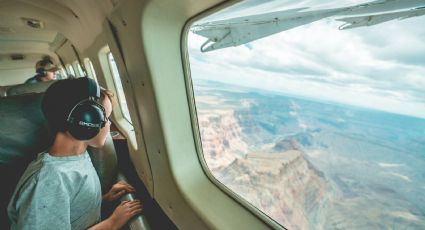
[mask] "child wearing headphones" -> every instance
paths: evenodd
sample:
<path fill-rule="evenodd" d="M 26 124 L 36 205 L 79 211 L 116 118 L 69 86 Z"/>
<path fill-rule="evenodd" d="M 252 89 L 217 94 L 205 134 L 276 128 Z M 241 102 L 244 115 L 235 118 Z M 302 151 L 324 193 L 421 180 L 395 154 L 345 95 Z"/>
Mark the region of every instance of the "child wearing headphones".
<path fill-rule="evenodd" d="M 103 146 L 110 129 L 109 117 L 112 111 L 112 93 L 99 87 L 96 82 L 88 78 L 59 80 L 48 88 L 43 98 L 42 109 L 45 116 L 51 127 L 56 133 L 53 144 L 49 150 L 38 155 L 37 159 L 30 163 L 20 180 L 8 207 L 8 214 L 11 221 L 11 229 L 120 229 L 132 217 L 142 212 L 140 201 L 126 201 L 121 203 L 109 218 L 100 222 L 101 208 L 102 199 L 106 201 L 112 201 L 116 200 L 126 193 L 135 191 L 131 185 L 122 182 L 114 185 L 111 190 L 102 197 L 100 181 L 86 150 L 88 146 L 97 147 Z"/>

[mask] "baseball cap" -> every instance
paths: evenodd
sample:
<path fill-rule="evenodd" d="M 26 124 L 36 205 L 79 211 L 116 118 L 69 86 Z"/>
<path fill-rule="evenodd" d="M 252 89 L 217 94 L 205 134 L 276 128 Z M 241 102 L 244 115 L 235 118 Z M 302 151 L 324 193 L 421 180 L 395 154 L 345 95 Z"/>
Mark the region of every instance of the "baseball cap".
<path fill-rule="evenodd" d="M 54 64 L 53 63 L 50 59 L 44 59 L 39 61 L 36 64 L 36 71 L 39 72 L 43 71 L 54 72 L 60 69 Z"/>

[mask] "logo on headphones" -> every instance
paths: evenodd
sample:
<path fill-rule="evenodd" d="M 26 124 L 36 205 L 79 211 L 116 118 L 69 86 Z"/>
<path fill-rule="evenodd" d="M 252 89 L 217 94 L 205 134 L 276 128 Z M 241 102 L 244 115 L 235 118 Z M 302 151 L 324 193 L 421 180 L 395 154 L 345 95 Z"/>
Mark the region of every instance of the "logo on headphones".
<path fill-rule="evenodd" d="M 79 125 L 93 128 L 101 128 L 101 125 L 100 124 L 96 124 L 82 121 L 79 121 Z"/>

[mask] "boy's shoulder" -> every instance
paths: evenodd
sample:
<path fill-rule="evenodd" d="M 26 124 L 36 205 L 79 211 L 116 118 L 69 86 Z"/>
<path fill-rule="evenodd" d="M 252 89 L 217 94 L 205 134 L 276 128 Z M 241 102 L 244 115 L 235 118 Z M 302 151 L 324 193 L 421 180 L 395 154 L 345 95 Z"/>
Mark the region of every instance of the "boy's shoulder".
<path fill-rule="evenodd" d="M 20 179 L 17 186 L 18 188 L 25 187 L 29 185 L 37 183 L 39 176 L 40 172 L 44 165 L 42 156 L 43 154 L 44 153 L 40 153 L 35 160 L 32 161 L 27 167 Z"/>
<path fill-rule="evenodd" d="M 35 191 L 44 193 L 55 192 L 61 189 L 64 193 L 73 194 L 78 186 L 74 186 L 80 183 L 85 176 L 84 174 L 84 170 L 79 170 L 78 162 L 55 159 L 47 153 L 44 152 L 39 154 L 37 158 L 29 164 L 23 175 L 21 177 L 16 187 L 12 202 L 16 201 L 20 197 L 28 195 Z M 83 163 L 82 167 L 84 167 Z"/>
<path fill-rule="evenodd" d="M 81 163 L 70 160 L 66 160 L 65 158 L 59 160 L 56 158 L 51 156 L 46 152 L 42 153 L 38 154 L 38 156 L 35 160 L 30 163 L 22 176 L 18 184 L 18 187 L 25 187 L 29 185 L 33 185 L 38 184 L 38 185 L 47 183 L 54 184 L 69 183 L 82 177 L 81 172 L 85 171 L 80 169 L 86 165 L 78 163 Z"/>

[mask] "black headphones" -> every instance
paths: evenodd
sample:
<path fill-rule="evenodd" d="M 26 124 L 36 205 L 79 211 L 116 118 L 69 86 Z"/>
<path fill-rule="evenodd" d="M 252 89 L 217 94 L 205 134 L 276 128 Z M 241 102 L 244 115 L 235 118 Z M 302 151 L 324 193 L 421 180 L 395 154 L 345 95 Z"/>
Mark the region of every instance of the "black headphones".
<path fill-rule="evenodd" d="M 89 97 L 78 102 L 72 109 L 69 114 L 67 118 L 67 122 L 68 130 L 71 135 L 78 140 L 88 140 L 96 136 L 105 125 L 107 121 L 106 113 L 104 108 L 98 101 L 100 97 L 100 88 L 97 83 L 93 80 L 86 77 L 84 78 L 87 83 Z"/>

